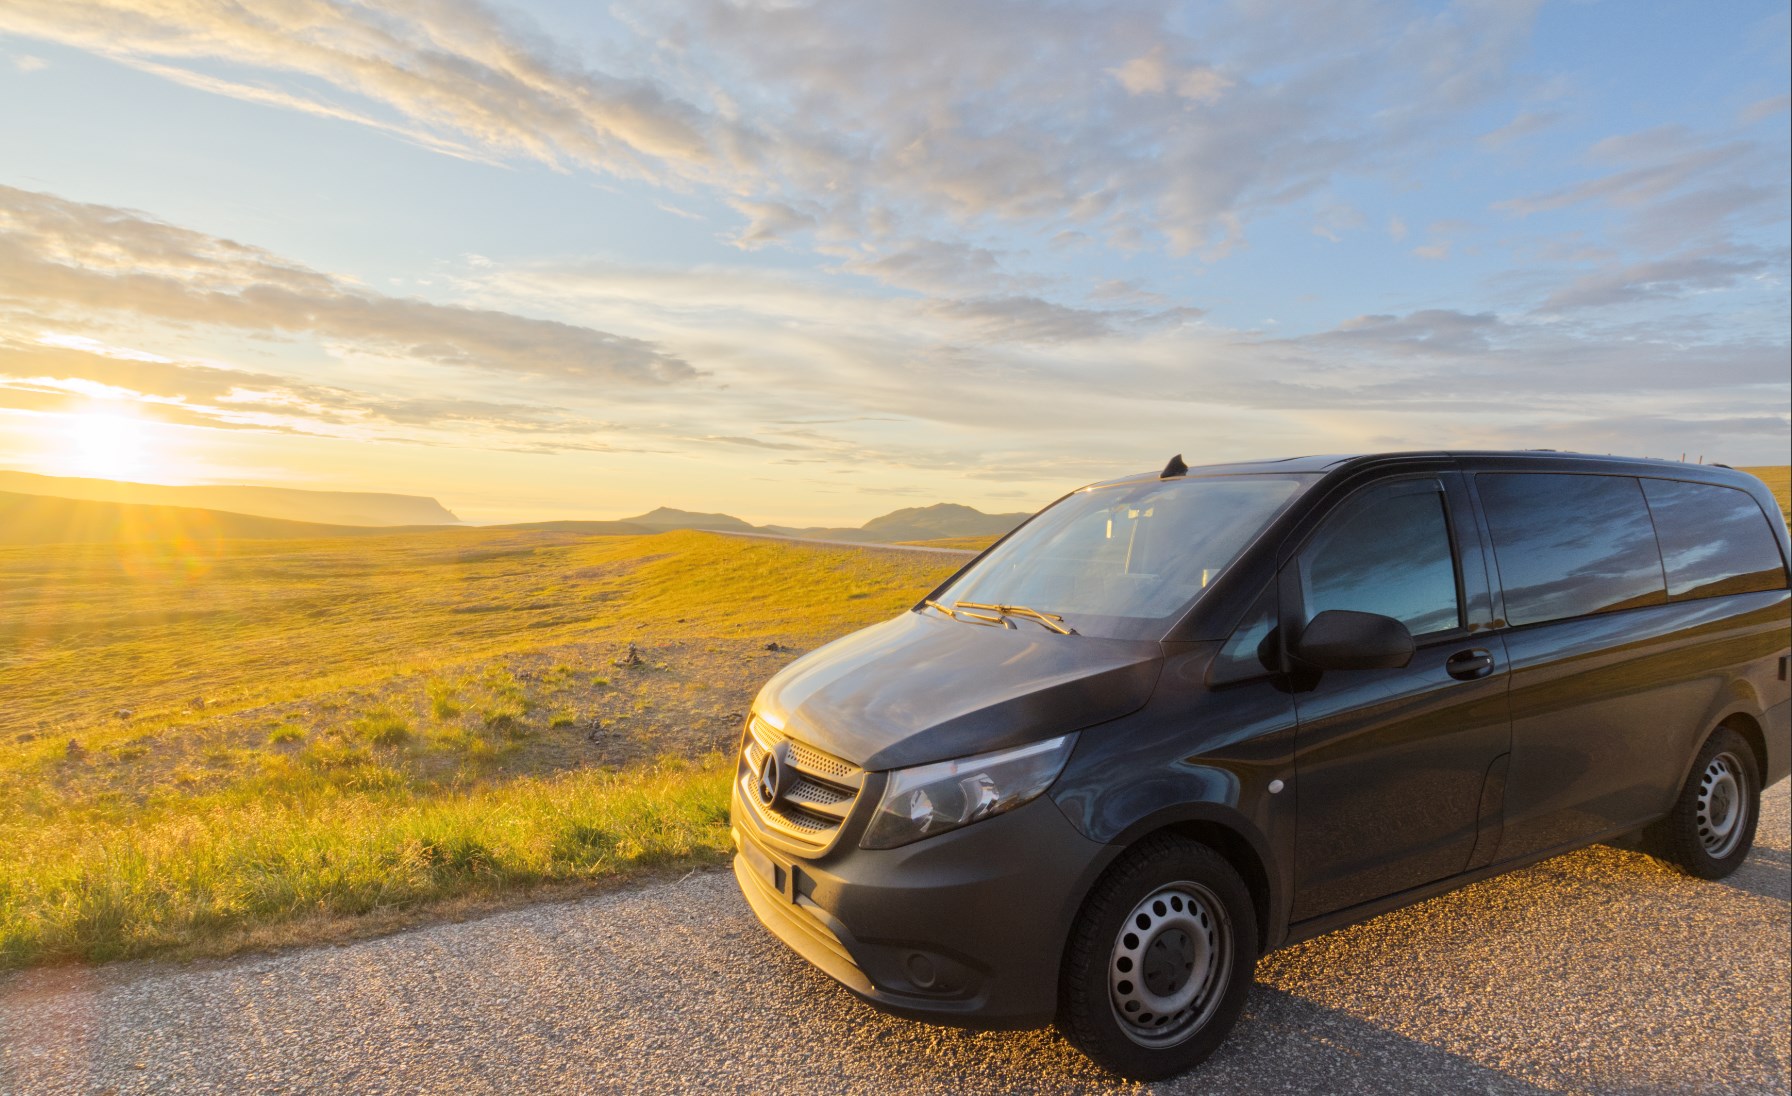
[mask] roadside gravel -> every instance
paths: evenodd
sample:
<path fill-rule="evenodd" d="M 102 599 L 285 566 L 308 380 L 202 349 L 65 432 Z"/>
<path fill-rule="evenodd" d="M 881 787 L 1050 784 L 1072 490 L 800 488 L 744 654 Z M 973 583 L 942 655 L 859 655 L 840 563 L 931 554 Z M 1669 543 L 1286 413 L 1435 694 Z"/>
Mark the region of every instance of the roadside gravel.
<path fill-rule="evenodd" d="M 971 1033 L 891 1019 L 863 1005 L 791 954 L 756 925 L 725 870 L 575 902 L 543 905 L 363 942 L 183 967 L 155 963 L 38 971 L 0 978 L 0 1092 L 758 1092 L 944 1093 L 951 1092 L 1377 1093 L 1434 1092 L 1787 1093 L 1789 1084 L 1792 904 L 1787 782 L 1766 797 L 1757 848 L 1743 869 L 1721 884 L 1689 880 L 1637 854 L 1596 846 L 1266 957 L 1245 1015 L 1227 1046 L 1197 1073 L 1151 1089 L 1115 1083 L 1051 1033 Z"/>

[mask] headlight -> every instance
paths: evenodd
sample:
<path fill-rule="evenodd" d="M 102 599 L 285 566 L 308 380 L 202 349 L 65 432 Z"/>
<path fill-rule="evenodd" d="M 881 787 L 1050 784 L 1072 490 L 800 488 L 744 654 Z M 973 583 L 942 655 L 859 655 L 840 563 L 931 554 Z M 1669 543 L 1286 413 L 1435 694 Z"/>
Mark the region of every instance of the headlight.
<path fill-rule="evenodd" d="M 890 773 L 879 805 L 862 840 L 861 847 L 872 849 L 893 848 L 1011 810 L 1038 796 L 1058 777 L 1075 743 L 1074 733 L 1016 748 L 964 759 L 939 762 Z"/>

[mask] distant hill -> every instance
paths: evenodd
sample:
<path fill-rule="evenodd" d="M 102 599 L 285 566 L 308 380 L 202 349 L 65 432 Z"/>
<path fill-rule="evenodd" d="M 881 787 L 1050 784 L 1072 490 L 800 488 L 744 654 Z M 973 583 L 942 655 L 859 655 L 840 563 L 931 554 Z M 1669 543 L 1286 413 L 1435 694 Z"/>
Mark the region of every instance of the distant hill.
<path fill-rule="evenodd" d="M 292 521 L 351 526 L 401 526 L 459 524 L 459 519 L 433 498 L 383 493 L 320 491 L 286 488 L 233 485 L 172 486 L 97 479 L 46 476 L 14 471 L 0 471 L 0 492 L 53 497 L 72 500 L 193 508 Z"/>
<path fill-rule="evenodd" d="M 1007 533 L 1032 515 L 1025 513 L 988 514 L 960 504 L 940 503 L 931 506 L 901 509 L 866 522 L 862 529 L 880 541 L 921 540 L 942 538 L 999 536 Z"/>
<path fill-rule="evenodd" d="M 906 508 L 875 518 L 858 527 L 794 527 L 774 525 L 756 526 L 727 514 L 693 514 L 664 507 L 636 518 L 624 519 L 627 524 L 645 525 L 657 531 L 669 529 L 704 529 L 739 532 L 759 532 L 810 539 L 844 540 L 871 543 L 892 543 L 966 537 L 989 538 L 1002 536 L 1032 515 L 1025 513 L 987 514 L 962 504 L 941 503 L 923 507 Z"/>
<path fill-rule="evenodd" d="M 620 520 L 624 524 L 639 526 L 654 531 L 677 529 L 726 530 L 744 532 L 757 531 L 757 527 L 730 515 L 715 513 L 697 513 L 664 507 L 660 507 L 646 514 Z"/>
<path fill-rule="evenodd" d="M 417 530 L 417 527 L 369 527 L 299 522 L 189 507 L 155 506 L 57 498 L 0 491 L 0 545 L 115 542 L 204 542 L 229 539 L 306 539 L 326 537 L 379 535 Z"/>

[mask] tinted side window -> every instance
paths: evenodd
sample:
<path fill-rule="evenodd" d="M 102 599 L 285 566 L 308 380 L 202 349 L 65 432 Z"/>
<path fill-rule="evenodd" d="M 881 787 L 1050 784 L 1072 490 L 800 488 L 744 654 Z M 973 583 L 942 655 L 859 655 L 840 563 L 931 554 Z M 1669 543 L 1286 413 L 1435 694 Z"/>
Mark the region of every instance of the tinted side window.
<path fill-rule="evenodd" d="M 1412 480 L 1374 486 L 1347 500 L 1302 550 L 1297 563 L 1307 620 L 1323 611 L 1338 609 L 1375 613 L 1401 620 L 1415 636 L 1450 630 L 1460 626 L 1458 586 L 1441 484 L 1434 480 Z"/>
<path fill-rule="evenodd" d="M 1665 566 L 1669 597 L 1676 600 L 1785 588 L 1788 579 L 1776 539 L 1759 504 L 1745 492 L 1722 486 L 1646 478 L 1641 481 L 1651 510 Z"/>
<path fill-rule="evenodd" d="M 1520 625 L 1662 603 L 1667 600 L 1659 550 L 1640 484 L 1632 477 L 1537 473 L 1479 474 L 1476 481 L 1492 536 L 1509 624 Z"/>

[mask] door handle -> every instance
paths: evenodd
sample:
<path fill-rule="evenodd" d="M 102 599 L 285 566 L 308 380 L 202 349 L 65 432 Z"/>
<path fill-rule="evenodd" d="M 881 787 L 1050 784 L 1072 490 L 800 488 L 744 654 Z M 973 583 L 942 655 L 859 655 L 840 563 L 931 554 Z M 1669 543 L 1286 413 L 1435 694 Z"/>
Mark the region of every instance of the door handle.
<path fill-rule="evenodd" d="M 1445 670 L 1454 678 L 1468 680 L 1484 677 L 1491 673 L 1494 667 L 1494 658 L 1488 650 L 1479 648 L 1460 651 L 1452 656 L 1445 662 Z"/>

